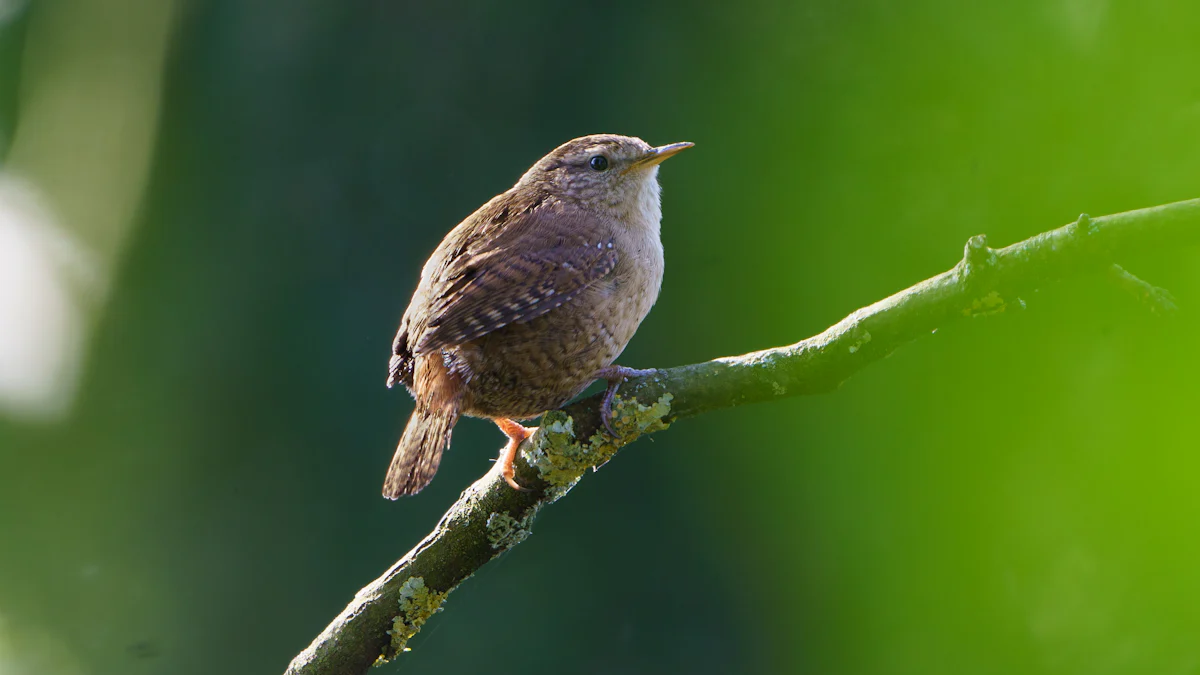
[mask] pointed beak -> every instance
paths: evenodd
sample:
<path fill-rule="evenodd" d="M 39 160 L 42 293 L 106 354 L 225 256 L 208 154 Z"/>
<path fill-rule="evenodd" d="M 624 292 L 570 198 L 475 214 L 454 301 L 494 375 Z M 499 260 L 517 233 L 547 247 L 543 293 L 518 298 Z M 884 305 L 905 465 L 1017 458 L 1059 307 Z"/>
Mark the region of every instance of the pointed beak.
<path fill-rule="evenodd" d="M 640 168 L 645 168 L 656 165 L 664 161 L 670 157 L 688 148 L 693 147 L 694 144 L 690 142 L 680 142 L 654 148 L 641 158 L 629 166 L 629 169 Z"/>

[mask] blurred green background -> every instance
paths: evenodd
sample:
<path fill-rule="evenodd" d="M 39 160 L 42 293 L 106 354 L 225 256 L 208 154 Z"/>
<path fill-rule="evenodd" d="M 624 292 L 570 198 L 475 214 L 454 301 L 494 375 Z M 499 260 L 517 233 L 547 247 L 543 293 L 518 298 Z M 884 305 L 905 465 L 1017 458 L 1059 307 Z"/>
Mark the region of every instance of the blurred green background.
<path fill-rule="evenodd" d="M 445 232 L 557 144 L 585 133 L 614 132 L 698 146 L 663 167 L 667 275 L 660 300 L 620 362 L 633 367 L 671 366 L 798 341 L 883 296 L 952 266 L 973 233 L 1001 246 L 1074 219 L 1200 196 L 1200 5 L 1176 0 L 689 2 L 413 2 L 0 0 L 0 238 L 1 299 L 0 362 L 11 370 L 0 418 L 0 674 L 278 673 L 355 594 L 427 532 L 462 488 L 487 470 L 503 439 L 488 422 L 465 420 L 434 484 L 415 499 L 385 502 L 378 487 L 412 401 L 383 387 L 391 338 L 425 259 Z M 377 672 L 664 673 L 1200 673 L 1200 250 L 1179 249 L 1123 260 L 1131 271 L 1174 291 L 1183 311 L 1163 321 L 1097 278 L 1052 285 L 1026 298 L 1027 311 L 952 324 L 871 367 L 833 394 L 705 415 L 631 447 L 540 518 L 532 538 L 466 582 L 399 660 Z M 55 306 L 23 265 L 56 245 L 16 246 L 54 230 L 82 254 L 48 256 L 44 268 L 64 279 Z M 35 195 L 46 218 L 15 218 L 16 204 Z"/>

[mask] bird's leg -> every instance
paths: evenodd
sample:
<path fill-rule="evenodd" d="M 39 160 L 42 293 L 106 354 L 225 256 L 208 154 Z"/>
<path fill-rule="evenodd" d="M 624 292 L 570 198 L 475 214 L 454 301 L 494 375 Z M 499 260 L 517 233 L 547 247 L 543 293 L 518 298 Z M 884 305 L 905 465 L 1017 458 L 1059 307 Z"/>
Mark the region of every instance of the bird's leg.
<path fill-rule="evenodd" d="M 515 480 L 514 476 L 515 472 L 513 463 L 518 449 L 522 442 L 537 431 L 537 427 L 526 427 L 513 420 L 505 418 L 493 418 L 493 421 L 508 438 L 509 440 L 500 457 L 499 462 L 503 478 L 512 488 L 521 491 L 529 491 L 525 488 L 522 488 Z"/>
<path fill-rule="evenodd" d="M 636 369 L 615 365 L 610 365 L 597 371 L 595 375 L 595 379 L 605 379 L 608 384 L 601 403 L 601 421 L 610 434 L 615 438 L 619 438 L 619 434 L 614 429 L 611 422 L 611 407 L 612 401 L 620 386 L 626 378 L 651 376 L 656 373 L 656 369 Z"/>

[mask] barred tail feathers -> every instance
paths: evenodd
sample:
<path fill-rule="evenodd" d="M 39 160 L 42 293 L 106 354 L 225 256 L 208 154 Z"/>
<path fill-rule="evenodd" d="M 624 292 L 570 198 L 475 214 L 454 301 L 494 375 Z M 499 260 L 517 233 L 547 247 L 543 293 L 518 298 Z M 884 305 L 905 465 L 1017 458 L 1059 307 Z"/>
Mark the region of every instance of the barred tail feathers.
<path fill-rule="evenodd" d="M 456 401 L 449 404 L 432 407 L 425 407 L 419 404 L 408 421 L 388 470 L 383 489 L 383 496 L 389 499 L 396 499 L 401 496 L 415 495 L 429 483 L 437 472 L 443 452 L 449 445 L 453 428 L 458 418 L 458 406 Z"/>

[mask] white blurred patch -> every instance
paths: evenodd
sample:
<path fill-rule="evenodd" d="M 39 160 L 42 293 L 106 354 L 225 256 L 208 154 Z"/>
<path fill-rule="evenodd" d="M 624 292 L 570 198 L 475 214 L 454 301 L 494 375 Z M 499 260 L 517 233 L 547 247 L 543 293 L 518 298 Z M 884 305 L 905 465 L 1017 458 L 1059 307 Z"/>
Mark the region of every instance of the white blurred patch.
<path fill-rule="evenodd" d="M 28 4 L 26 0 L 0 0 L 0 26 L 16 18 L 20 13 Z"/>
<path fill-rule="evenodd" d="M 68 409 L 77 386 L 86 326 L 86 289 L 94 289 L 98 278 L 94 263 L 75 240 L 57 225 L 29 185 L 0 173 L 0 411 L 27 418 L 51 420 L 61 417 Z"/>
<path fill-rule="evenodd" d="M 79 675 L 85 672 L 78 662 L 71 656 L 71 650 L 62 637 L 49 630 L 35 630 L 27 626 L 19 627 L 6 619 L 4 615 L 0 613 L 0 675 Z"/>

